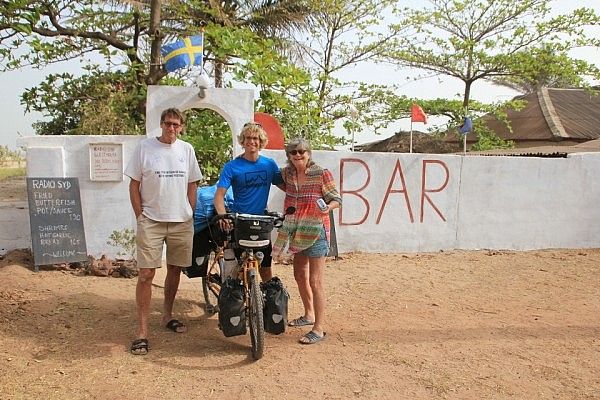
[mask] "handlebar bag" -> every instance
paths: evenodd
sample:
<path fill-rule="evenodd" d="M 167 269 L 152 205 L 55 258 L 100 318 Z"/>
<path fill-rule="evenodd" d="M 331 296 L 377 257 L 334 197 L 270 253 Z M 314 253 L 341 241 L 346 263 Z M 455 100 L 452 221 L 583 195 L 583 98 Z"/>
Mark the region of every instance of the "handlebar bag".
<path fill-rule="evenodd" d="M 264 316 L 264 328 L 266 332 L 273 334 L 280 334 L 284 332 L 286 328 L 288 319 L 288 305 L 289 295 L 282 282 L 278 277 L 273 277 L 272 279 L 260 284 L 265 297 L 265 305 L 263 310 Z"/>
<path fill-rule="evenodd" d="M 268 246 L 270 242 L 270 234 L 273 229 L 274 225 L 273 217 L 267 216 L 252 215 L 246 214 L 242 214 L 237 217 L 234 229 L 235 238 L 238 244 L 243 247 L 259 248 Z"/>
<path fill-rule="evenodd" d="M 228 337 L 242 335 L 246 334 L 246 317 L 244 299 L 244 289 L 243 284 L 240 279 L 227 278 L 221 287 L 218 300 L 219 314 L 219 327 L 222 331 L 224 336 Z"/>

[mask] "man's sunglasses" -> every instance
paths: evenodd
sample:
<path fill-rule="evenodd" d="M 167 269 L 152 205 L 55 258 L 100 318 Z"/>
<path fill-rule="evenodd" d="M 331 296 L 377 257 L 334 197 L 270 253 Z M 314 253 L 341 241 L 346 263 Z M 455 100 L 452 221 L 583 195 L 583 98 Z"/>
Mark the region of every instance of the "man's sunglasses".
<path fill-rule="evenodd" d="M 263 128 L 261 124 L 256 122 L 249 122 L 245 124 L 244 125 L 243 127 L 245 128 L 249 126 L 257 126 L 261 128 Z"/>
<path fill-rule="evenodd" d="M 176 129 L 182 127 L 182 124 L 171 122 L 167 122 L 163 121 L 162 123 L 168 128 L 172 127 Z"/>
<path fill-rule="evenodd" d="M 298 154 L 300 155 L 304 155 L 307 151 L 308 150 L 299 149 L 301 150 L 292 150 L 287 153 L 293 155 L 295 155 L 294 156 Z"/>

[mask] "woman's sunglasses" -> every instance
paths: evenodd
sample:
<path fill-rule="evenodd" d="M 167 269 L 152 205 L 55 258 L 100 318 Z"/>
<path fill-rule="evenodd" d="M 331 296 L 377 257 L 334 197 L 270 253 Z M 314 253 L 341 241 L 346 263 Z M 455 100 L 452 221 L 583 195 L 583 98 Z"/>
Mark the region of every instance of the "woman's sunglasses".
<path fill-rule="evenodd" d="M 308 150 L 292 150 L 287 153 L 290 154 L 294 156 L 298 154 L 300 155 L 304 155 L 307 151 Z"/>

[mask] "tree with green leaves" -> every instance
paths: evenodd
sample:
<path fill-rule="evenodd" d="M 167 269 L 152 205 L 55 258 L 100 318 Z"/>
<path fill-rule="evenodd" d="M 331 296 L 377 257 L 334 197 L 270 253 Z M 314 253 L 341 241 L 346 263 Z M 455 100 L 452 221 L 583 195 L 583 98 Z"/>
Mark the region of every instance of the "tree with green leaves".
<path fill-rule="evenodd" d="M 570 49 L 595 43 L 593 38 L 587 37 L 584 30 L 585 26 L 596 25 L 600 22 L 592 9 L 580 8 L 567 15 L 556 16 L 551 13 L 550 0 L 525 0 L 517 2 L 513 0 L 430 0 L 431 8 L 405 9 L 401 26 L 411 28 L 415 34 L 397 38 L 396 46 L 389 49 L 386 58 L 397 65 L 412 67 L 461 80 L 464 84 L 463 107 L 468 108 L 470 100 L 472 85 L 479 80 L 500 81 L 509 82 L 511 77 L 524 77 L 528 79 L 541 73 L 543 67 L 534 65 L 539 59 L 536 55 L 537 49 L 553 49 L 556 57 L 563 57 Z M 589 74 L 598 77 L 596 69 L 585 63 L 572 62 L 569 69 L 553 72 L 562 74 L 563 78 L 571 82 L 581 82 L 577 77 Z"/>
<path fill-rule="evenodd" d="M 342 77 L 344 71 L 363 63 L 376 62 L 398 35 L 402 35 L 403 29 L 395 26 L 391 28 L 381 23 L 394 9 L 397 2 L 392 0 L 375 1 L 371 0 L 325 0 L 320 3 L 320 11 L 311 24 L 308 38 L 299 38 L 299 45 L 306 50 L 297 62 L 309 71 L 312 77 L 312 100 L 315 104 L 315 111 L 308 121 L 303 121 L 302 125 L 309 131 L 316 132 L 320 126 L 330 131 L 336 121 L 343 120 L 348 132 L 356 131 L 363 125 L 368 125 L 376 131 L 387 124 L 388 120 L 384 105 L 386 98 L 394 96 L 392 87 L 355 81 L 344 81 Z M 356 107 L 354 117 L 350 112 L 351 107 Z M 331 142 L 329 147 L 337 143 Z"/>
<path fill-rule="evenodd" d="M 141 134 L 145 131 L 143 110 L 141 106 L 144 102 L 146 94 L 145 87 L 136 85 L 135 80 L 128 72 L 111 72 L 103 71 L 94 66 L 85 67 L 86 74 L 76 77 L 69 73 L 54 74 L 47 76 L 43 82 L 37 86 L 29 89 L 22 95 L 22 102 L 26 107 L 26 111 L 38 111 L 49 120 L 36 122 L 32 125 L 38 134 L 51 135 L 61 135 L 65 134 L 86 135 Z"/>
<path fill-rule="evenodd" d="M 567 15 L 553 15 L 550 5 L 552 0 L 526 0 L 518 2 L 511 0 L 429 0 L 430 7 L 416 9 L 406 8 L 402 10 L 400 26 L 411 29 L 412 34 L 398 38 L 383 58 L 402 67 L 410 67 L 425 71 L 427 75 L 440 75 L 458 79 L 464 83 L 461 108 L 452 113 L 450 126 L 461 124 L 464 114 L 477 115 L 493 113 L 510 127 L 507 120 L 502 115 L 507 105 L 496 105 L 492 108 L 479 106 L 471 100 L 472 87 L 475 82 L 483 80 L 505 86 L 527 90 L 542 85 L 559 82 L 565 85 L 583 85 L 586 77 L 599 77 L 597 68 L 587 63 L 569 58 L 567 53 L 578 46 L 597 45 L 595 38 L 587 37 L 583 28 L 598 24 L 599 20 L 592 9 L 578 8 Z M 485 149 L 511 146 L 477 121 L 474 128 L 479 138 L 478 149 Z M 436 109 L 423 106 L 429 115 L 436 115 Z"/>
<path fill-rule="evenodd" d="M 236 30 L 246 30 L 254 33 L 257 37 L 269 40 L 271 44 L 278 52 L 283 54 L 293 48 L 291 39 L 293 35 L 306 30 L 316 10 L 313 2 L 308 0 L 270 0 L 250 1 L 228 0 L 217 1 L 213 0 L 182 2 L 178 4 L 178 14 L 184 17 L 179 23 L 189 26 L 196 26 L 200 20 L 201 25 L 213 26 L 213 34 L 208 35 L 208 45 L 205 53 L 207 61 L 212 64 L 216 87 L 224 87 L 227 68 L 232 58 L 239 57 L 233 49 L 224 50 L 219 44 L 220 41 L 227 41 L 229 34 Z"/>
<path fill-rule="evenodd" d="M 514 62 L 511 68 L 511 74 L 490 79 L 495 84 L 508 87 L 524 94 L 532 93 L 544 87 L 559 88 L 580 88 L 589 86 L 589 82 L 600 76 L 600 71 L 597 66 L 582 60 L 573 59 L 562 49 L 562 45 L 554 44 L 544 44 L 540 47 L 519 52 L 514 55 Z"/>
<path fill-rule="evenodd" d="M 129 69 L 134 71 L 135 83 L 139 85 L 157 83 L 167 73 L 161 68 L 153 68 L 152 75 L 148 64 L 148 50 L 155 39 L 160 49 L 160 38 L 150 36 L 151 23 L 150 16 L 141 8 L 118 2 L 100 2 L 88 0 L 8 0 L 2 2 L 0 9 L 0 59 L 3 69 L 11 70 L 25 66 L 42 67 L 51 63 L 68 60 L 84 60 L 89 54 L 98 53 L 106 58 L 108 63 L 124 64 Z"/>
<path fill-rule="evenodd" d="M 56 61 L 77 60 L 87 66 L 87 75 L 77 78 L 66 73 L 50 76 L 39 86 L 28 90 L 21 98 L 28 110 L 42 111 L 51 120 L 35 124 L 38 134 L 143 133 L 146 85 L 165 81 L 166 72 L 160 62 L 161 42 L 196 34 L 202 25 L 205 31 L 205 60 L 214 65 L 227 65 L 227 69 L 214 67 L 217 77 L 217 86 L 225 85 L 223 73 L 227 73 L 230 80 L 244 78 L 239 82 L 254 83 L 261 87 L 261 100 L 257 106 L 272 110 L 279 106 L 289 106 L 286 96 L 292 92 L 310 92 L 299 87 L 308 81 L 306 74 L 291 65 L 277 53 L 291 31 L 296 31 L 308 22 L 311 10 L 308 3 L 287 0 L 250 2 L 230 1 L 211 1 L 162 2 L 157 0 L 95 2 L 87 0 L 31 1 L 7 0 L 0 4 L 0 52 L 1 68 L 7 70 L 28 66 L 42 67 Z M 189 140 L 205 144 L 210 153 L 223 143 L 222 138 L 231 134 L 225 125 L 214 140 L 209 136 L 202 139 L 188 136 Z M 190 70 L 181 70 L 167 77 L 167 83 L 177 86 L 189 81 Z M 102 55 L 106 61 L 102 67 L 92 65 L 85 58 L 92 53 Z M 213 130 L 193 130 L 200 135 L 214 135 Z M 205 122 L 210 125 L 214 119 L 210 116 Z"/>
<path fill-rule="evenodd" d="M 159 53 L 163 40 L 170 40 L 196 34 L 202 26 L 210 25 L 235 29 L 246 28 L 258 36 L 283 43 L 291 33 L 303 28 L 308 22 L 312 12 L 309 2 L 284 0 L 247 2 L 230 0 L 217 2 L 213 0 L 174 2 L 163 2 L 159 0 L 119 1 L 63 0 L 5 0 L 0 5 L 0 61 L 3 69 L 11 70 L 27 65 L 39 67 L 58 61 L 80 59 L 87 54 L 97 52 L 106 57 L 107 62 L 125 66 L 134 72 L 137 84 L 157 84 L 167 73 L 160 63 Z M 214 33 L 222 34 L 227 31 L 214 28 L 212 35 L 209 31 L 205 43 L 205 53 L 209 62 L 225 63 L 236 54 L 224 54 L 220 49 Z M 217 76 L 217 87 L 222 86 L 222 76 Z"/>

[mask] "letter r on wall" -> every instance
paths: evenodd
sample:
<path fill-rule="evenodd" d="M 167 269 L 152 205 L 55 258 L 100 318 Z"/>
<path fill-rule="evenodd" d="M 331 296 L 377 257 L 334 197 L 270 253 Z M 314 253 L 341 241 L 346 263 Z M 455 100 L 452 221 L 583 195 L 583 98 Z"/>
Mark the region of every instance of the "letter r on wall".
<path fill-rule="evenodd" d="M 443 161 L 439 160 L 423 160 L 422 177 L 421 195 L 421 199 L 420 222 L 422 223 L 424 220 L 424 202 L 426 199 L 429 203 L 444 222 L 447 221 L 443 215 L 430 198 L 427 193 L 434 193 L 442 191 L 447 185 L 449 180 L 449 169 Z M 426 189 L 426 170 L 428 164 L 438 164 L 442 166 L 445 172 L 445 179 L 443 184 L 439 188 L 435 189 Z"/>

